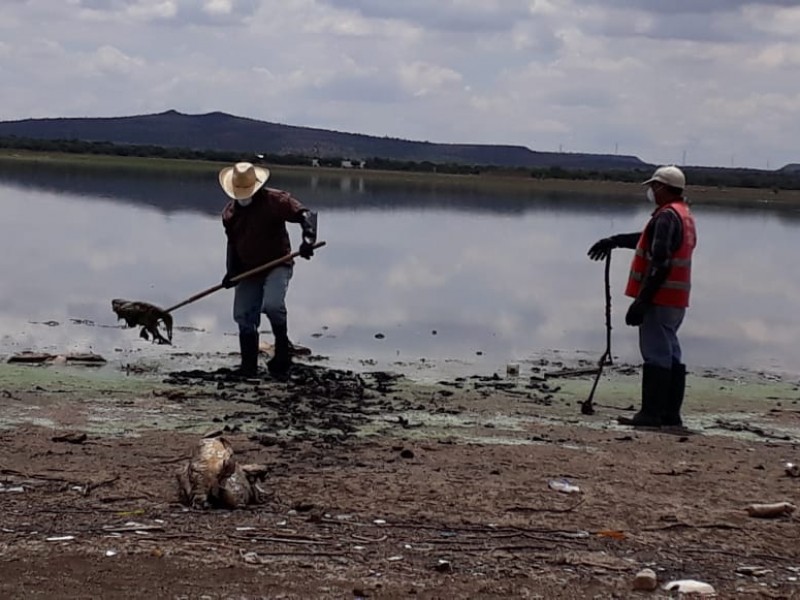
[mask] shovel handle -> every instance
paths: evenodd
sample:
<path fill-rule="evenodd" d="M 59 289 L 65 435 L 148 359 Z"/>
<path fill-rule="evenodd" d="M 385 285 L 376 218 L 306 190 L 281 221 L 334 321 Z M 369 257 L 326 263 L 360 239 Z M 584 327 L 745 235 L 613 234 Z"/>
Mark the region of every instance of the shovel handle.
<path fill-rule="evenodd" d="M 230 282 L 238 282 L 249 277 L 256 275 L 276 266 L 300 256 L 300 252 L 296 251 L 282 257 L 261 265 L 231 278 Z M 169 313 L 198 300 L 219 290 L 225 287 L 221 284 L 217 284 L 190 297 L 177 304 L 166 309 L 164 312 Z M 312 248 L 317 249 L 326 245 L 326 241 L 320 241 L 313 244 Z"/>

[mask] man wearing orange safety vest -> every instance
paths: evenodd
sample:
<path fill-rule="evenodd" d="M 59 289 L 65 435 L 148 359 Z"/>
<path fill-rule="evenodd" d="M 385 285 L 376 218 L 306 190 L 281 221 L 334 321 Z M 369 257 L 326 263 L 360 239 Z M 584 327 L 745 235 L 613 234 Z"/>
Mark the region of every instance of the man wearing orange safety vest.
<path fill-rule="evenodd" d="M 671 165 L 658 168 L 646 182 L 648 199 L 657 206 L 643 232 L 621 234 L 599 240 L 589 250 L 589 257 L 593 260 L 605 259 L 613 248 L 635 249 L 625 294 L 634 299 L 627 312 L 625 319 L 627 326 L 638 326 L 640 349 L 644 361 L 643 368 L 641 409 L 632 417 L 621 417 L 617 420 L 624 425 L 679 428 L 683 426 L 680 412 L 684 397 L 686 371 L 677 334 L 689 303 L 692 255 L 697 239 L 694 219 L 684 198 L 685 176 L 679 168 Z"/>

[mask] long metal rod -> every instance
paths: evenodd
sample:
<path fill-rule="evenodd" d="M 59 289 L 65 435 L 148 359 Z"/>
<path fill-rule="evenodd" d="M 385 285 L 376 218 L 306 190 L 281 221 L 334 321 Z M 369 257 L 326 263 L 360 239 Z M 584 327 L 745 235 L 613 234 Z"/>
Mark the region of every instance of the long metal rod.
<path fill-rule="evenodd" d="M 589 415 L 594 414 L 593 399 L 598 383 L 603 371 L 604 366 L 613 364 L 611 349 L 611 303 L 610 280 L 610 272 L 611 254 L 610 250 L 606 257 L 604 278 L 605 292 L 605 316 L 606 338 L 606 348 L 598 362 L 598 368 L 596 374 L 589 396 L 581 405 L 581 410 L 582 414 Z"/>
<path fill-rule="evenodd" d="M 604 280 L 605 292 L 605 311 L 606 339 L 605 364 L 609 365 L 613 365 L 613 362 L 611 348 L 611 332 L 612 328 L 611 319 L 611 299 L 610 276 L 611 252 L 608 253 L 605 264 Z"/>

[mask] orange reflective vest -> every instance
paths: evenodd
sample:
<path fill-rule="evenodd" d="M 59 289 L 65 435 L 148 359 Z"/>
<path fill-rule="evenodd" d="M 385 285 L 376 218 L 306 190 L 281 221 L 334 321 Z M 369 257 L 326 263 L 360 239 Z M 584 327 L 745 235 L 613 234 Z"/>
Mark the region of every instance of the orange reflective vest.
<path fill-rule="evenodd" d="M 680 246 L 670 259 L 670 269 L 666 279 L 653 297 L 652 304 L 670 306 L 683 308 L 688 307 L 691 285 L 691 264 L 692 254 L 696 244 L 696 231 L 694 219 L 687 204 L 681 201 L 664 205 L 656 211 L 651 219 L 664 210 L 672 210 L 681 218 L 683 231 L 682 242 Z M 651 258 L 649 254 L 651 242 L 649 231 L 651 226 L 649 222 L 639 239 L 631 265 L 629 278 L 626 289 L 625 294 L 634 298 L 638 297 L 642 281 L 650 266 Z"/>

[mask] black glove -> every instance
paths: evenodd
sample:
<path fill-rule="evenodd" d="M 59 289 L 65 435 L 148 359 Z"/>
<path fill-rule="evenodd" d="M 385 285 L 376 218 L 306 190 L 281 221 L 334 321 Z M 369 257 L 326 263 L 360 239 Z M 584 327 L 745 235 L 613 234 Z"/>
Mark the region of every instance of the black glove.
<path fill-rule="evenodd" d="M 593 245 L 591 247 L 587 253 L 591 260 L 597 261 L 606 259 L 610 255 L 611 250 L 618 247 L 617 243 L 613 238 L 610 237 L 604 238 L 598 241 Z"/>
<path fill-rule="evenodd" d="M 643 322 L 645 314 L 650 305 L 636 298 L 631 304 L 626 314 L 625 319 L 626 325 L 631 326 L 640 326 Z"/>
<path fill-rule="evenodd" d="M 234 282 L 230 280 L 236 275 L 227 272 L 226 273 L 222 280 L 221 285 L 226 289 L 228 289 L 236 286 L 238 282 Z"/>
<path fill-rule="evenodd" d="M 314 254 L 313 244 L 309 242 L 304 240 L 301 244 L 298 252 L 300 256 L 307 260 L 311 258 Z"/>

